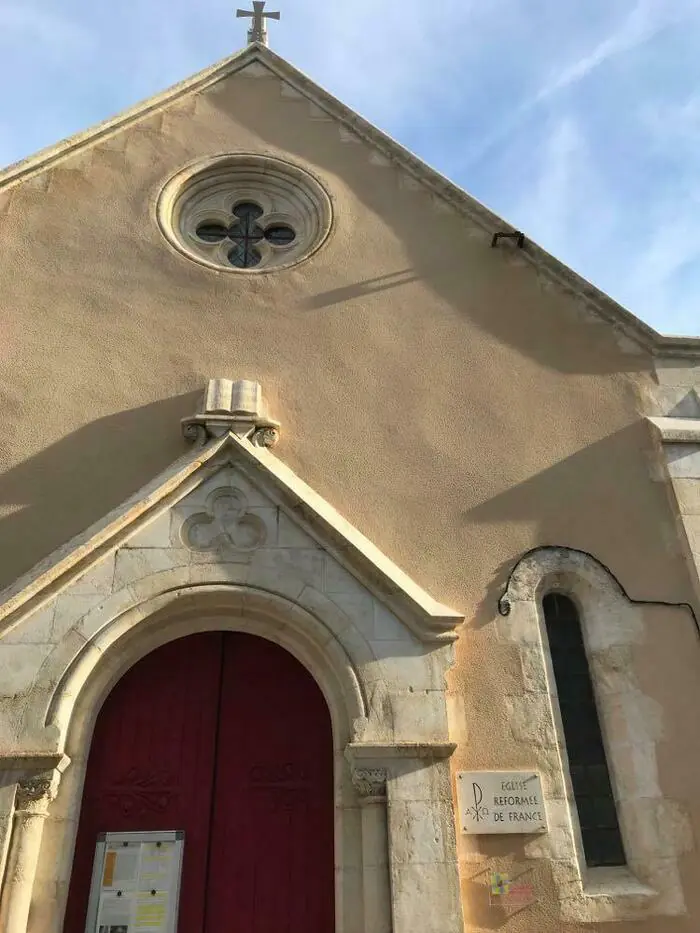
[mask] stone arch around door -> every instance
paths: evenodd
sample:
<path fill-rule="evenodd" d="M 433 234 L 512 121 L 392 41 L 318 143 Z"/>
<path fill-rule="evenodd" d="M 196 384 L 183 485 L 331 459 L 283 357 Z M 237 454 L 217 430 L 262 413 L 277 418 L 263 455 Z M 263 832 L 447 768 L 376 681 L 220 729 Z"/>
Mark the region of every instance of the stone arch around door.
<path fill-rule="evenodd" d="M 2 741 L 4 782 L 14 790 L 12 807 L 0 815 L 9 836 L 2 874 L 0 925 L 4 933 L 57 933 L 61 932 L 86 760 L 96 716 L 105 697 L 126 670 L 156 647 L 190 633 L 219 630 L 255 633 L 285 648 L 307 668 L 322 690 L 331 714 L 334 744 L 336 933 L 462 933 L 449 757 L 453 749 L 447 727 L 445 676 L 453 661 L 454 628 L 461 618 L 433 601 L 268 453 L 233 437 L 211 446 L 157 481 L 96 530 L 68 546 L 34 578 L 20 581 L 0 615 L 0 664 L 20 655 L 24 665 L 13 696 L 2 701 L 15 728 Z M 254 548 L 235 551 L 228 537 L 221 548 L 207 525 L 205 547 L 184 547 L 186 522 L 210 522 L 212 506 L 231 496 L 238 514 L 251 512 Z"/>
<path fill-rule="evenodd" d="M 450 789 L 446 757 L 452 749 L 449 743 L 393 742 L 391 699 L 384 683 L 362 679 L 343 641 L 350 644 L 366 670 L 372 662 L 356 632 L 335 630 L 340 620 L 330 611 L 326 619 L 320 605 L 316 615 L 278 595 L 236 586 L 200 585 L 170 591 L 126 612 L 100 630 L 100 634 L 82 648 L 60 682 L 48 710 L 47 727 L 65 736 L 65 752 L 71 761 L 47 817 L 36 883 L 42 887 L 56 868 L 62 900 L 66 896 L 85 771 L 92 732 L 99 709 L 115 683 L 137 660 L 161 645 L 188 634 L 207 631 L 248 632 L 269 639 L 289 651 L 312 673 L 328 703 L 333 728 L 336 859 L 337 933 L 371 933 L 394 930 L 392 914 L 400 905 L 391 903 L 391 847 L 393 843 L 398 879 L 408 871 L 430 876 L 432 865 L 411 861 L 411 847 L 425 822 L 430 832 Z M 449 878 L 447 865 L 436 861 L 435 910 L 440 910 L 446 901 L 440 898 L 440 873 Z M 387 821 L 387 781 L 396 788 L 394 821 Z M 405 896 L 418 897 L 415 887 L 406 883 Z M 440 835 L 449 840 L 449 826 L 440 828 Z"/>

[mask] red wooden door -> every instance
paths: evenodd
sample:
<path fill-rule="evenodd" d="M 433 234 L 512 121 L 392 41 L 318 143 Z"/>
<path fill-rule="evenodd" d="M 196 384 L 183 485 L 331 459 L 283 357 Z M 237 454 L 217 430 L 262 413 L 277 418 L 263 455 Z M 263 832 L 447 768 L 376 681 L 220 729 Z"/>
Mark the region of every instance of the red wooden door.
<path fill-rule="evenodd" d="M 334 933 L 333 767 L 332 739 L 329 712 L 319 687 L 301 664 L 279 646 L 253 636 L 237 635 L 226 641 L 210 851 L 210 864 L 205 933 Z M 251 706 L 259 707 L 251 716 Z"/>
<path fill-rule="evenodd" d="M 286 651 L 257 637 L 234 633 L 208 633 L 174 641 L 144 658 L 124 676 L 108 697 L 98 717 L 88 764 L 64 933 L 83 933 L 96 839 L 99 832 L 185 829 L 185 842 L 178 933 L 334 933 L 334 897 L 332 744 L 329 714 L 321 692 L 307 671 Z"/>

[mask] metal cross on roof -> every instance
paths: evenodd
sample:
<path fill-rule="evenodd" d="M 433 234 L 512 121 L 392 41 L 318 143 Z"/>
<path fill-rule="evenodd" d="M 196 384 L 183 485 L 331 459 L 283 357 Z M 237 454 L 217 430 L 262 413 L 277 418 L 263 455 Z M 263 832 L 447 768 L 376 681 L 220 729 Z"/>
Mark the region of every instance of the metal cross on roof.
<path fill-rule="evenodd" d="M 252 23 L 248 33 L 248 40 L 249 44 L 258 43 L 266 46 L 268 43 L 267 26 L 266 19 L 273 19 L 279 20 L 282 15 L 278 12 L 265 12 L 264 8 L 266 4 L 266 0 L 253 0 L 253 11 L 249 11 L 238 9 L 236 14 L 237 18 L 244 17 L 252 18 Z"/>

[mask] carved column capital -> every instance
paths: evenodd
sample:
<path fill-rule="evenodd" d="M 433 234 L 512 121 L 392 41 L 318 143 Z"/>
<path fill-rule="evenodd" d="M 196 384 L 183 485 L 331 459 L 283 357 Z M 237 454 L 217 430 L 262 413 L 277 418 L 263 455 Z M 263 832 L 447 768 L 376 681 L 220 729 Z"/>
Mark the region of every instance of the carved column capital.
<path fill-rule="evenodd" d="M 15 811 L 38 815 L 45 815 L 51 802 L 55 798 L 58 787 L 59 776 L 56 771 L 51 771 L 25 778 L 18 783 L 15 799 Z"/>
<path fill-rule="evenodd" d="M 352 778 L 354 786 L 363 803 L 376 802 L 382 801 L 386 799 L 386 789 L 387 773 L 385 769 L 377 768 L 355 768 L 353 772 Z"/>

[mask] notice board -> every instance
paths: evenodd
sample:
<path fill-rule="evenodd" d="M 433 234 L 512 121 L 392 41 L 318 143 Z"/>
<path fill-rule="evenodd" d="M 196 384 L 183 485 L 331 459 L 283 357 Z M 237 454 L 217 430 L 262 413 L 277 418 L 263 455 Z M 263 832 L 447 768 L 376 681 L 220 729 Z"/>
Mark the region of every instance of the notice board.
<path fill-rule="evenodd" d="M 104 833 L 99 836 L 96 847 L 86 925 L 86 933 L 176 933 L 184 837 L 183 831 Z"/>

